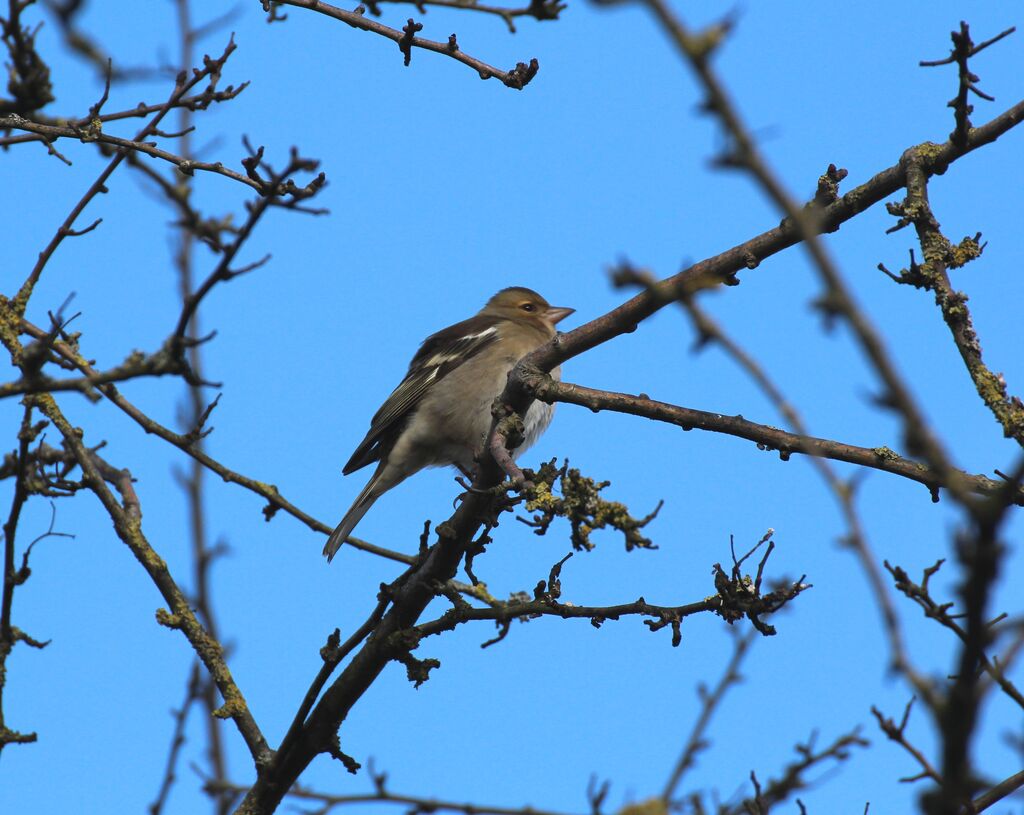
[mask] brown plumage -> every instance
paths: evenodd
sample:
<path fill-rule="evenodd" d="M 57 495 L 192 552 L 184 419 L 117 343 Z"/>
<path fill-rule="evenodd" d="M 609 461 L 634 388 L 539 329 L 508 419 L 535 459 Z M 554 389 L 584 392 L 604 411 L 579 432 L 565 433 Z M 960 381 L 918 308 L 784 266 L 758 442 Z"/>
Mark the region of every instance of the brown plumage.
<path fill-rule="evenodd" d="M 490 405 L 503 388 L 509 371 L 520 358 L 551 340 L 556 334 L 555 325 L 575 310 L 552 306 L 536 292 L 522 287 L 510 287 L 495 294 L 477 315 L 437 332 L 425 340 L 411 362 L 405 378 L 374 415 L 368 432 L 342 470 L 347 475 L 373 462 L 379 462 L 373 475 L 326 543 L 324 553 L 329 561 L 375 501 L 385 492 L 425 467 L 453 464 L 466 473 L 473 472 L 491 422 Z M 525 416 L 526 438 L 514 455 L 528 448 L 549 424 L 554 406 L 535 402 Z"/>

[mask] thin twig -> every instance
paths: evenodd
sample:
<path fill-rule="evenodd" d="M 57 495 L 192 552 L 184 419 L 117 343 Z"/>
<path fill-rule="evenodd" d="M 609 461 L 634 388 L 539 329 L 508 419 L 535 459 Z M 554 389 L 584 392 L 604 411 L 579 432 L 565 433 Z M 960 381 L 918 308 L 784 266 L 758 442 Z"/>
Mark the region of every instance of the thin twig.
<path fill-rule="evenodd" d="M 474 69 L 481 79 L 497 78 L 508 87 L 519 90 L 525 87 L 537 73 L 539 66 L 537 59 L 532 59 L 529 64 L 519 62 L 516 67 L 508 71 L 503 71 L 467 54 L 459 47 L 453 48 L 451 41 L 439 42 L 409 35 L 404 31 L 386 26 L 366 18 L 364 6 L 360 6 L 354 11 L 348 11 L 319 0 L 280 0 L 281 4 L 293 6 L 317 12 L 345 23 L 357 29 L 378 34 L 408 48 L 415 47 L 447 56 Z M 270 0 L 262 0 L 265 12 L 269 10 Z"/>
<path fill-rule="evenodd" d="M 180 434 L 155 421 L 127 399 L 112 385 L 99 385 L 97 390 L 149 433 L 154 434 L 178 448 L 208 468 L 226 482 L 237 484 L 265 499 L 269 503 L 265 513 L 271 516 L 279 510 L 283 510 L 313 530 L 328 535 L 334 528 L 313 518 L 282 496 L 275 485 L 246 476 L 227 467 L 206 453 L 195 448 L 193 434 Z M 360 539 L 349 538 L 346 544 L 366 552 L 399 562 L 409 564 L 415 560 L 412 556 L 384 548 Z M 53 347 L 55 352 L 87 376 L 94 376 L 98 374 L 79 353 L 63 342 L 55 342 Z M 21 325 L 24 332 L 38 339 L 45 337 L 48 333 L 26 321 L 22 321 Z"/>
<path fill-rule="evenodd" d="M 710 693 L 702 686 L 700 690 L 701 711 L 692 729 L 682 753 L 667 781 L 661 795 L 661 800 L 667 813 L 670 808 L 677 790 L 687 770 L 695 765 L 698 753 L 707 748 L 708 744 L 704 735 L 714 714 L 720 705 L 728 689 L 742 680 L 739 670 L 741 664 L 754 640 L 754 633 L 750 630 L 734 636 L 732 655 L 718 682 Z"/>

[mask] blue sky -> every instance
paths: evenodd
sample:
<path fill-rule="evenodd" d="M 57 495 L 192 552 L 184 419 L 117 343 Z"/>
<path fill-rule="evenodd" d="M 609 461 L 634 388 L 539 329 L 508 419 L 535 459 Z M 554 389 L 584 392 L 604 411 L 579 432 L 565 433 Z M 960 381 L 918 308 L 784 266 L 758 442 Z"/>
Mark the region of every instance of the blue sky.
<path fill-rule="evenodd" d="M 714 122 L 698 114 L 699 90 L 662 33 L 639 7 L 572 4 L 557 23 L 522 20 L 512 37 L 499 19 L 430 9 L 422 35 L 442 40 L 455 30 L 464 50 L 502 68 L 537 56 L 541 72 L 519 93 L 440 56 L 416 51 L 408 69 L 393 43 L 293 7 L 285 24 L 268 26 L 252 2 L 230 23 L 238 46 L 224 81 L 253 83 L 238 99 L 197 117 L 201 157 L 239 167 L 243 132 L 280 164 L 291 145 L 322 161 L 330 183 L 317 202 L 332 212 L 319 218 L 272 212 L 248 244 L 240 263 L 272 253 L 270 264 L 215 291 L 203 306 L 202 325 L 219 333 L 204 349 L 208 377 L 225 383 L 208 449 L 230 468 L 277 485 L 287 498 L 329 524 L 337 521 L 369 475 L 339 472 L 424 335 L 473 313 L 500 287 L 523 284 L 576 311 L 566 329 L 603 314 L 627 297 L 610 286 L 607 269 L 625 257 L 663 277 L 778 224 L 779 216 L 746 177 L 709 166 L 722 141 Z M 747 794 L 749 771 L 772 777 L 814 730 L 823 744 L 860 722 L 874 745 L 800 796 L 811 812 L 909 811 L 919 788 L 896 783 L 918 769 L 875 728 L 870 705 L 898 717 L 911 692 L 887 672 L 887 650 L 862 570 L 837 541 L 844 530 L 834 502 L 807 461 L 759 451 L 751 443 L 563 405 L 526 466 L 556 455 L 611 485 L 605 493 L 643 515 L 662 497 L 666 506 L 648 531 L 660 549 L 627 553 L 612 532 L 563 568 L 563 599 L 580 604 L 693 602 L 713 592 L 710 567 L 774 529 L 778 547 L 768 571 L 815 584 L 776 621 L 779 636 L 758 640 L 687 787 Z M 686 620 L 679 649 L 632 618 L 604 625 L 544 620 L 516 626 L 498 647 L 479 649 L 493 629 L 469 626 L 420 647 L 443 665 L 419 691 L 392 665 L 344 723 L 342 748 L 388 772 L 393 792 L 581 813 L 590 775 L 612 781 L 608 809 L 660 792 L 697 713 L 696 683 L 715 681 L 731 652 L 727 626 L 709 615 Z M 9 727 L 39 732 L 39 743 L 4 750 L 0 811 L 138 812 L 154 798 L 191 658 L 185 639 L 153 621 L 161 599 L 90 496 L 58 502 L 57 528 L 76 537 L 43 541 L 32 555 L 33 577 L 15 596 L 14 624 L 51 645 L 42 653 L 19 646 L 9 661 L 4 711 Z M 772 165 L 796 198 L 808 198 L 829 162 L 849 169 L 846 190 L 896 162 L 905 147 L 948 137 L 955 69 L 919 69 L 917 60 L 941 58 L 964 14 L 978 41 L 1020 22 L 1012 4 L 830 4 L 748 3 L 715 63 Z M 236 678 L 271 743 L 278 743 L 316 669 L 326 633 L 359 625 L 396 565 L 344 548 L 329 569 L 319 555 L 324 540 L 284 514 L 265 524 L 258 497 L 210 477 L 209 533 L 232 550 L 214 569 L 215 602 Z M 799 248 L 773 257 L 703 304 L 758 359 L 819 437 L 901 450 L 898 424 L 870 402 L 878 385 L 843 327 L 825 333 L 810 304 L 821 288 Z M 65 242 L 48 265 L 27 316 L 38 324 L 72 292 L 84 352 L 105 369 L 135 349 L 156 350 L 178 318 L 167 208 L 125 167 L 82 217 L 105 221 L 90 235 Z M 1008 468 L 1017 453 L 978 400 L 930 295 L 892 284 L 875 266 L 902 267 L 915 241 L 878 205 L 824 241 L 960 468 L 976 473 Z M 984 232 L 986 254 L 953 276 L 967 293 L 988 364 L 1024 392 L 1017 305 L 1024 301 L 1018 192 L 1024 185 L 1021 133 L 1014 131 L 931 182 L 931 203 L 949 238 Z M 631 333 L 566 364 L 565 379 L 781 426 L 782 421 L 748 379 L 718 349 L 692 354 L 693 331 L 680 310 L 668 308 Z M 0 288 L 9 295 L 102 165 L 86 145 L 64 144 L 71 168 L 30 144 L 0 155 L 0 179 L 7 196 Z M 148 538 L 187 586 L 189 545 L 185 500 L 173 477 L 183 455 L 146 435 L 110 405 L 63 396 L 67 416 L 136 476 Z M 932 504 L 924 488 L 879 472 L 861 482 L 858 503 L 874 554 L 917 575 L 941 556 L 951 559 L 937 581 L 944 598 L 956 587 L 950 540 L 962 519 L 948 501 Z M 424 519 L 445 520 L 458 489 L 447 469 L 422 473 L 382 499 L 358 527 L 360 537 L 413 553 Z M 170 60 L 176 52 L 172 3 L 92 4 L 85 23 L 124 66 Z M 564 525 L 541 539 L 508 517 L 476 569 L 497 597 L 533 587 L 570 548 Z M 1024 41 L 1019 33 L 977 58 L 974 69 L 996 103 L 975 100 L 978 124 L 1020 100 Z M 49 22 L 38 36 L 57 85 L 53 113 L 83 115 L 101 91 L 91 69 L 63 53 Z M 999 702 L 985 709 L 978 764 L 995 780 L 1020 769 L 1001 734 L 1021 727 L 1021 712 Z M 896 601 L 920 668 L 938 677 L 953 670 L 953 642 L 906 601 Z M 205 803 L 190 763 L 202 763 L 203 723 L 195 712 L 168 812 L 198 812 Z M 125 385 L 125 395 L 165 424 L 174 425 L 183 388 L 170 379 Z M 1019 615 L 1024 565 L 1018 516 L 992 608 Z M 194 199 L 210 213 L 241 212 L 246 190 L 218 176 L 196 176 Z M 371 789 L 324 757 L 302 779 L 316 789 L 346 793 Z M 166 97 L 167 82 L 114 88 L 108 111 Z M 239 737 L 224 727 L 232 776 L 244 784 L 252 773 Z M 18 532 L 23 543 L 46 529 L 51 507 L 33 501 Z M 692 26 L 717 20 L 731 5 L 676 6 Z M 926 750 L 934 746 L 932 726 L 918 710 L 911 737 Z M 10 447 L 22 411 L 7 399 L 0 416 Z M 401 27 L 413 6 L 384 6 L 384 22 Z M 227 29 L 204 40 L 204 50 L 220 53 Z M 211 255 L 199 249 L 197 269 L 212 269 Z"/>

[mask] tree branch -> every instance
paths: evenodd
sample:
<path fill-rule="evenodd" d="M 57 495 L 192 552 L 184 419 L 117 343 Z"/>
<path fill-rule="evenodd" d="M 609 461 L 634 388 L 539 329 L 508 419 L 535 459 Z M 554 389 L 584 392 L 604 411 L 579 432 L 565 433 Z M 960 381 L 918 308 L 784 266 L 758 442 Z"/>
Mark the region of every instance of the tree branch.
<path fill-rule="evenodd" d="M 216 684 L 225 703 L 216 714 L 233 720 L 257 767 L 265 766 L 271 759 L 272 753 L 231 674 L 223 655 L 223 649 L 198 620 L 187 598 L 173 579 L 165 563 L 154 550 L 142 532 L 140 507 L 128 472 L 111 467 L 83 445 L 80 432 L 69 423 L 52 398 L 47 395 L 33 395 L 28 398 L 58 429 L 82 470 L 86 486 L 95 493 L 113 522 L 116 533 L 143 567 L 171 610 L 158 609 L 157 621 L 162 625 L 182 632 Z M 106 484 L 106 478 L 115 479 L 123 500 L 118 501 Z"/>
<path fill-rule="evenodd" d="M 106 191 L 106 182 L 127 155 L 122 149 L 113 158 L 73 208 L 39 256 L 37 262 L 13 300 L 0 297 L 0 308 L 9 305 L 17 316 L 23 316 L 29 299 L 43 269 L 56 249 L 66 236 L 73 234 L 72 226 L 81 213 L 96 195 Z M 168 112 L 197 85 L 209 77 L 214 84 L 219 78 L 222 68 L 236 47 L 232 39 L 218 59 L 204 58 L 204 67 L 193 71 L 190 79 L 185 71 L 179 74 L 171 95 L 146 125 L 136 135 L 132 141 L 141 142 L 154 132 Z M 15 353 L 15 365 L 19 361 Z"/>
<path fill-rule="evenodd" d="M 529 5 L 518 8 L 485 5 L 472 0 L 366 0 L 365 4 L 373 16 L 381 16 L 379 5 L 383 3 L 392 4 L 414 4 L 421 13 L 425 13 L 427 7 L 438 7 L 458 10 L 475 11 L 501 17 L 508 27 L 510 33 L 516 34 L 516 27 L 514 21 L 517 17 L 530 16 L 539 21 L 556 20 L 567 5 L 559 0 L 532 0 Z"/>
<path fill-rule="evenodd" d="M 702 684 L 699 689 L 698 693 L 702 703 L 700 713 L 692 729 L 682 753 L 671 773 L 660 798 L 666 812 L 670 811 L 676 791 L 686 771 L 695 765 L 697 755 L 709 746 L 704 735 L 713 715 L 730 687 L 743 681 L 738 669 L 754 641 L 754 632 L 749 630 L 734 635 L 732 654 L 724 672 L 710 694 Z"/>
<path fill-rule="evenodd" d="M 555 381 L 547 375 L 527 372 L 523 381 L 539 400 L 550 403 L 561 402 L 585 406 L 593 411 L 610 410 L 674 424 L 686 430 L 696 429 L 727 434 L 753 441 L 764 450 L 777 450 L 784 461 L 796 453 L 852 463 L 901 476 L 925 485 L 935 496 L 940 488 L 947 486 L 940 476 L 920 463 L 901 457 L 887 447 L 865 448 L 831 440 L 794 434 L 766 425 L 753 423 L 739 416 L 729 416 L 692 409 L 653 400 L 642 394 L 637 396 L 594 389 L 572 383 Z M 972 475 L 958 471 L 960 480 L 979 495 L 992 495 L 1004 489 L 1004 483 L 981 475 Z M 1015 502 L 1024 507 L 1024 488 L 1019 488 L 1014 496 Z"/>
<path fill-rule="evenodd" d="M 155 435 L 178 448 L 218 475 L 225 482 L 237 484 L 265 499 L 269 503 L 263 512 L 269 519 L 279 510 L 283 510 L 314 531 L 329 534 L 334 528 L 317 520 L 300 509 L 281 495 L 276 486 L 248 477 L 229 468 L 194 446 L 196 431 L 179 434 L 152 419 L 126 398 L 111 384 L 98 385 L 97 390 L 147 432 Z M 53 343 L 53 349 L 62 358 L 89 377 L 98 374 L 78 351 L 65 342 L 58 341 Z M 360 550 L 406 564 L 414 562 L 412 556 L 390 550 L 356 538 L 350 538 L 346 543 Z M 48 334 L 35 325 L 23 320 L 20 327 L 23 332 L 39 340 Z"/>
<path fill-rule="evenodd" d="M 907 193 L 903 203 L 888 205 L 890 213 L 901 217 L 893 231 L 911 222 L 915 226 L 925 263 L 917 264 L 911 255 L 910 267 L 891 277 L 898 283 L 909 284 L 932 293 L 959 353 L 980 397 L 1002 427 L 1005 436 L 1024 446 L 1024 404 L 1019 397 L 1009 395 L 1005 378 L 992 372 L 983 361 L 981 344 L 974 328 L 966 294 L 954 290 L 948 270 L 962 266 L 981 255 L 980 233 L 973 238 L 967 237 L 955 246 L 942 233 L 928 201 L 928 178 L 921 166 L 921 157 L 917 151 L 908 151 L 900 161 L 906 165 Z"/>
<path fill-rule="evenodd" d="M 409 19 L 410 32 L 392 28 L 365 18 L 365 6 L 359 6 L 353 11 L 347 11 L 319 0 L 278 0 L 283 5 L 289 5 L 317 12 L 345 23 L 357 29 L 374 33 L 394 41 L 406 55 L 406 65 L 409 65 L 409 49 L 414 47 L 445 55 L 474 69 L 481 79 L 497 78 L 508 87 L 520 90 L 530 82 L 539 70 L 537 59 L 532 59 L 528 65 L 520 61 L 514 69 L 503 71 L 467 54 L 458 47 L 454 34 L 447 42 L 438 42 L 414 36 L 410 33 L 414 22 Z M 270 10 L 271 0 L 261 0 L 265 12 Z"/>
<path fill-rule="evenodd" d="M 139 153 L 170 163 L 182 174 L 191 176 L 197 171 L 213 173 L 245 185 L 264 195 L 263 185 L 241 173 L 226 167 L 220 162 L 204 162 L 182 156 L 157 147 L 155 142 L 143 141 L 139 138 L 127 139 L 97 131 L 86 131 L 76 127 L 44 124 L 13 115 L 0 116 L 0 128 L 19 130 L 35 134 L 48 145 L 62 138 L 74 139 L 87 143 L 91 142 L 108 145 L 123 151 Z"/>
<path fill-rule="evenodd" d="M 743 270 L 753 270 L 764 260 L 800 242 L 804 237 L 801 227 L 787 218 L 779 226 L 658 282 L 613 310 L 565 334 L 559 334 L 552 342 L 524 358 L 513 371 L 503 397 L 505 404 L 528 405 L 521 380 L 523 373 L 531 366 L 547 373 L 562 363 L 618 336 L 635 330 L 638 324 L 661 309 L 700 290 L 731 281 Z M 899 163 L 882 171 L 817 212 L 814 219 L 814 232 L 818 234 L 835 231 L 844 223 L 906 185 L 905 168 Z M 929 176 L 945 173 L 950 165 L 968 153 L 994 141 L 1024 119 L 1024 100 L 987 123 L 973 130 L 966 145 L 958 147 L 950 142 L 940 145 L 926 143 L 920 146 L 922 170 Z"/>

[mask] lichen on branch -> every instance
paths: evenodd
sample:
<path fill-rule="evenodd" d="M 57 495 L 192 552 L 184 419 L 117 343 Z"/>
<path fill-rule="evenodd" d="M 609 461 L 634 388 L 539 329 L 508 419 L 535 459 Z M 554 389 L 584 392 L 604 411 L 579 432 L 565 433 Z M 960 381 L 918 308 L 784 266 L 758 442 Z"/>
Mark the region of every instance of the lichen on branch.
<path fill-rule="evenodd" d="M 641 530 L 656 517 L 663 504 L 660 500 L 652 512 L 641 518 L 634 517 L 624 503 L 604 499 L 600 493 L 610 485 L 610 481 L 599 481 L 583 475 L 575 468 L 569 468 L 567 459 L 559 468 L 554 459 L 541 465 L 536 472 L 529 470 L 524 471 L 531 485 L 525 489 L 526 511 L 534 513 L 531 518 L 517 517 L 520 521 L 533 528 L 536 535 L 545 535 L 556 516 L 569 519 L 571 530 L 570 538 L 574 551 L 590 551 L 596 546 L 589 537 L 593 531 L 606 528 L 616 529 L 623 534 L 627 552 L 635 548 L 652 549 L 658 548 L 650 539 L 642 535 Z M 555 492 L 556 483 L 561 495 Z"/>

